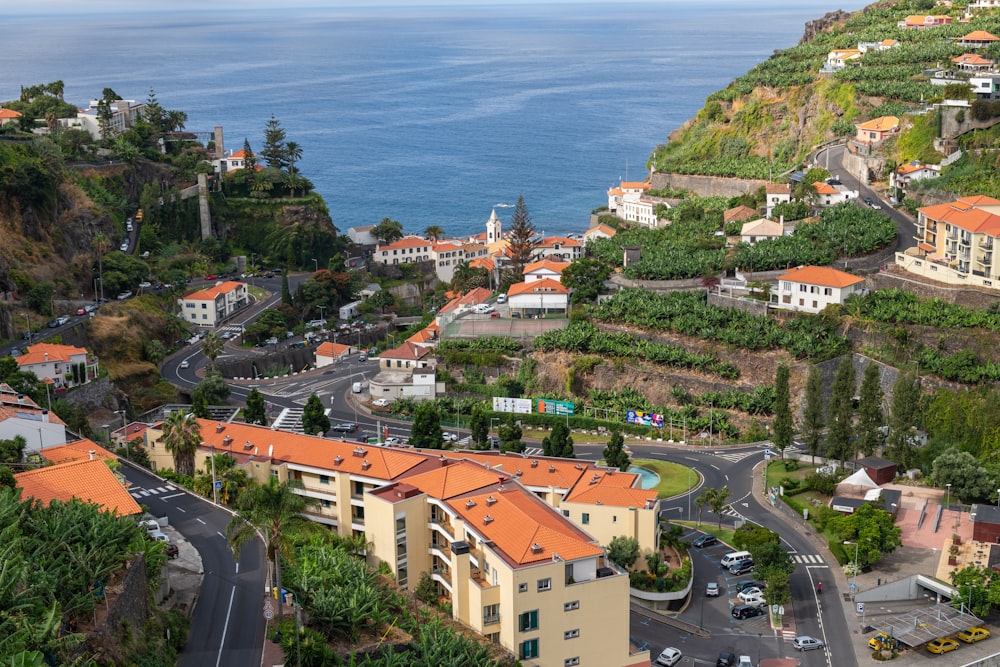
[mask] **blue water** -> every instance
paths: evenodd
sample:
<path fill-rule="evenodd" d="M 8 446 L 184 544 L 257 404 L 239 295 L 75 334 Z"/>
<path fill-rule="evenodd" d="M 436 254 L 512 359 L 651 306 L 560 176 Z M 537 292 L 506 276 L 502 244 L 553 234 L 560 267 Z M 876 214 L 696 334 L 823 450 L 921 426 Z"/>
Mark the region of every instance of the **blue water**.
<path fill-rule="evenodd" d="M 0 100 L 17 99 L 20 86 L 63 80 L 66 100 L 82 106 L 108 86 L 125 98 L 145 100 L 151 87 L 164 107 L 186 111 L 189 131 L 209 131 L 222 124 L 227 149 L 240 150 L 246 137 L 259 150 L 265 124 L 273 113 L 304 153 L 299 166 L 324 197 L 340 230 L 390 217 L 399 220 L 407 231 L 421 231 L 433 223 L 456 235 L 481 231 L 493 205 L 514 202 L 522 192 L 537 229 L 548 234 L 586 230 L 590 209 L 606 204 L 606 189 L 621 178 L 642 179 L 651 150 L 701 107 L 707 94 L 722 87 L 777 49 L 793 45 L 802 34 L 804 22 L 837 7 L 817 0 L 608 3 L 497 6 L 493 5 L 217 10 L 183 2 L 175 11 L 141 9 L 147 2 L 68 3 L 51 0 L 18 8 L 65 6 L 72 12 L 13 16 L 11 8 L 1 9 Z M 500 207 L 497 214 L 507 220 L 511 209 Z M 89 14 L 89 5 L 106 11 Z"/>
<path fill-rule="evenodd" d="M 629 467 L 627 472 L 640 475 L 640 488 L 644 490 L 654 488 L 660 481 L 659 475 L 649 469 L 633 465 Z"/>

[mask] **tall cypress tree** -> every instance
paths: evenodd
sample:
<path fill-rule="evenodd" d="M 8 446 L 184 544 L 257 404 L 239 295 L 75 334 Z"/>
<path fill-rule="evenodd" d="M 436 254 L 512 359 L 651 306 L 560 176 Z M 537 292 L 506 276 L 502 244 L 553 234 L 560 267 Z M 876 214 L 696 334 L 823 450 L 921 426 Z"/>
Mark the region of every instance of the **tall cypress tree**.
<path fill-rule="evenodd" d="M 815 457 L 818 451 L 821 432 L 824 425 L 824 415 L 822 399 L 822 373 L 818 366 L 813 365 L 810 370 L 807 382 L 804 411 L 803 412 L 803 430 L 805 442 L 815 464 Z"/>
<path fill-rule="evenodd" d="M 775 382 L 775 415 L 773 423 L 773 443 L 783 455 L 786 448 L 791 445 L 793 434 L 793 424 L 790 404 L 789 369 L 786 365 L 782 364 L 777 367 Z"/>
<path fill-rule="evenodd" d="M 880 382 L 880 373 L 878 365 L 874 363 L 869 363 L 864 372 L 859 397 L 859 416 L 857 430 L 859 437 L 859 449 L 867 456 L 873 455 L 883 441 L 881 429 L 884 422 L 884 416 L 882 406 L 883 394 Z"/>
<path fill-rule="evenodd" d="M 914 430 L 917 424 L 918 407 L 920 396 L 920 382 L 918 374 L 902 372 L 893 385 L 893 392 L 888 423 L 888 434 L 887 451 L 891 459 L 906 469 L 911 468 L 915 461 L 914 442 L 913 443 Z"/>
<path fill-rule="evenodd" d="M 521 275 L 525 266 L 530 262 L 535 248 L 534 238 L 536 233 L 522 195 L 519 196 L 512 215 L 512 225 L 509 236 L 509 250 L 512 267 L 517 276 Z"/>
<path fill-rule="evenodd" d="M 440 424 L 440 416 L 434 401 L 423 401 L 417 407 L 414 414 L 414 420 L 409 444 L 416 448 L 444 449 L 443 433 Z"/>
<path fill-rule="evenodd" d="M 839 458 L 842 462 L 853 455 L 853 399 L 856 379 L 851 355 L 847 354 L 842 360 L 836 372 L 830 401 L 828 407 L 828 415 L 827 422 L 829 426 L 827 440 L 827 458 Z"/>
<path fill-rule="evenodd" d="M 266 416 L 265 401 L 263 396 L 255 386 L 248 394 L 244 411 L 244 420 L 250 424 L 266 425 Z"/>
<path fill-rule="evenodd" d="M 328 431 L 331 425 L 329 419 L 326 415 L 321 401 L 317 395 L 313 392 L 310 396 L 303 410 L 302 421 L 303 429 L 306 434 L 315 435 L 322 435 Z"/>

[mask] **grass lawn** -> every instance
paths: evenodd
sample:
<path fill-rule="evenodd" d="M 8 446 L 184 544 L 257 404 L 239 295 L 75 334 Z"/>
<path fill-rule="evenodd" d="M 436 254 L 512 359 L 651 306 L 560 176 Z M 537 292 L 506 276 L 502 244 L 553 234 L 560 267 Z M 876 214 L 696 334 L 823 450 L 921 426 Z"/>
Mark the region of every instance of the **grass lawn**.
<path fill-rule="evenodd" d="M 784 481 L 788 479 L 793 479 L 797 480 L 801 483 L 808 475 L 814 472 L 814 468 L 799 462 L 799 468 L 795 470 L 786 470 L 784 462 L 779 460 L 772 460 L 769 464 L 767 470 L 767 488 L 771 488 L 784 485 Z"/>
<path fill-rule="evenodd" d="M 671 497 L 687 491 L 695 487 L 700 481 L 699 475 L 687 466 L 665 461 L 641 459 L 632 460 L 632 464 L 652 471 L 660 477 L 660 481 L 655 488 L 658 493 L 659 498 Z"/>
<path fill-rule="evenodd" d="M 261 288 L 249 285 L 247 287 L 249 293 L 254 299 L 258 300 L 262 300 L 266 298 L 270 293 Z"/>
<path fill-rule="evenodd" d="M 698 522 L 690 521 L 670 521 L 670 523 L 686 526 L 692 528 L 715 535 L 720 541 L 731 547 L 733 546 L 734 530 L 726 528 L 719 529 L 717 523 L 709 523 L 702 521 L 699 527 Z"/>

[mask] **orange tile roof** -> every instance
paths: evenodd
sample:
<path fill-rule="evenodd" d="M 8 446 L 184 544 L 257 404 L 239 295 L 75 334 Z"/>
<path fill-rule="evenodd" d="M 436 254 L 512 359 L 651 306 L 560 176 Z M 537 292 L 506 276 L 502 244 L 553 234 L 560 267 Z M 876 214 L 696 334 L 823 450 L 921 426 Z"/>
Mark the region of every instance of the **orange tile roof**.
<path fill-rule="evenodd" d="M 904 175 L 927 168 L 930 168 L 918 162 L 910 163 L 902 165 L 895 170 L 897 174 Z"/>
<path fill-rule="evenodd" d="M 897 44 L 897 40 L 893 39 L 884 39 L 886 40 L 882 40 L 879 44 L 882 46 L 893 46 Z"/>
<path fill-rule="evenodd" d="M 0 107 L 0 120 L 3 120 L 21 118 L 22 114 L 14 110 Z"/>
<path fill-rule="evenodd" d="M 604 470 L 594 470 L 593 473 L 577 484 L 564 500 L 568 502 L 573 502 L 623 507 L 636 507 L 650 509 L 654 507 L 658 497 L 657 490 L 634 488 L 639 476 L 632 473 Z"/>
<path fill-rule="evenodd" d="M 936 250 L 935 246 L 924 242 L 918 243 L 918 248 L 927 252 L 935 252 Z"/>
<path fill-rule="evenodd" d="M 251 457 L 256 460 L 269 460 L 276 465 L 287 463 L 313 467 L 334 472 L 340 472 L 387 481 L 393 480 L 427 462 L 428 457 L 414 451 L 341 441 L 277 430 L 266 427 L 233 422 L 220 422 L 212 420 L 198 419 L 205 451 L 214 445 L 217 453 L 228 452 L 241 461 Z"/>
<path fill-rule="evenodd" d="M 557 243 L 567 247 L 577 247 L 582 246 L 580 242 L 574 239 L 570 239 L 565 237 L 553 236 L 542 239 L 536 246 L 536 248 L 553 246 Z"/>
<path fill-rule="evenodd" d="M 456 309 L 460 306 L 467 305 L 473 305 L 486 302 L 493 293 L 488 289 L 479 287 L 472 290 L 461 296 L 454 299 L 437 311 L 442 314 L 449 312 Z"/>
<path fill-rule="evenodd" d="M 526 265 L 522 273 L 526 274 L 543 269 L 546 269 L 561 274 L 565 268 L 569 266 L 570 262 L 558 261 L 548 258 L 543 259 Z"/>
<path fill-rule="evenodd" d="M 432 243 L 422 238 L 414 236 L 409 236 L 387 245 L 381 245 L 377 246 L 377 251 L 381 252 L 387 250 L 402 249 L 422 247 L 430 248 Z"/>
<path fill-rule="evenodd" d="M 758 213 L 755 209 L 745 205 L 741 205 L 724 211 L 724 222 L 743 221 L 747 221 L 757 216 Z"/>
<path fill-rule="evenodd" d="M 444 241 L 439 241 L 432 244 L 433 251 L 438 252 L 458 251 L 463 249 L 463 246 L 452 242 Z"/>
<path fill-rule="evenodd" d="M 495 268 L 495 263 L 493 259 L 489 257 L 481 257 L 472 260 L 469 264 L 470 268 L 482 268 L 492 272 Z"/>
<path fill-rule="evenodd" d="M 977 54 L 967 53 L 960 56 L 951 58 L 951 61 L 959 65 L 970 65 L 991 66 L 995 61 L 983 57 Z"/>
<path fill-rule="evenodd" d="M 883 116 L 858 124 L 858 129 L 865 131 L 879 131 L 883 132 L 895 130 L 899 124 L 899 119 L 894 116 Z"/>
<path fill-rule="evenodd" d="M 87 355 L 87 349 L 67 345 L 44 343 L 36 343 L 38 344 L 28 346 L 25 353 L 15 358 L 16 363 L 20 366 L 37 364 L 56 361 L 63 362 L 70 362 L 72 356 Z"/>
<path fill-rule="evenodd" d="M 791 186 L 786 183 L 769 183 L 765 185 L 765 192 L 768 194 L 791 194 Z"/>
<path fill-rule="evenodd" d="M 316 356 L 332 357 L 336 358 L 346 354 L 350 349 L 351 346 L 327 341 L 317 347 L 315 352 Z"/>
<path fill-rule="evenodd" d="M 608 196 L 622 196 L 624 193 L 621 187 L 613 187 L 608 190 Z"/>
<path fill-rule="evenodd" d="M 417 344 L 423 344 L 435 340 L 439 337 L 439 327 L 436 323 L 432 323 L 407 339 L 406 342 Z"/>
<path fill-rule="evenodd" d="M 439 455 L 446 457 L 466 460 L 501 471 L 509 478 L 517 478 L 521 484 L 531 487 L 570 489 L 590 470 L 595 468 L 591 462 L 550 457 L 529 457 L 514 453 L 498 453 L 444 450 Z"/>
<path fill-rule="evenodd" d="M 962 198 L 952 202 L 924 207 L 917 209 L 927 218 L 937 221 L 943 221 L 957 226 L 967 231 L 983 233 L 993 236 L 1000 236 L 1000 215 L 977 207 L 986 205 L 993 206 L 1000 205 L 1000 201 L 987 196 L 977 196 L 973 197 Z"/>
<path fill-rule="evenodd" d="M 384 351 L 380 354 L 380 358 L 385 359 L 395 359 L 416 361 L 428 355 L 429 351 L 425 348 L 408 341 L 404 341 L 401 345 L 393 349 Z"/>
<path fill-rule="evenodd" d="M 601 232 L 611 237 L 615 236 L 617 230 L 610 226 L 602 223 L 596 226 L 589 229 L 584 233 L 584 237 L 585 236 L 591 235 L 597 232 Z"/>
<path fill-rule="evenodd" d="M 783 280 L 827 287 L 844 288 L 864 281 L 864 278 L 828 267 L 804 266 L 795 268 L 780 276 L 778 280 Z"/>
<path fill-rule="evenodd" d="M 480 466 L 461 461 L 448 460 L 441 462 L 441 467 L 431 470 L 409 475 L 403 477 L 404 482 L 415 487 L 435 498 L 445 500 L 464 494 L 498 484 L 504 475 L 491 472 Z"/>
<path fill-rule="evenodd" d="M 75 498 L 101 507 L 120 516 L 129 516 L 141 513 L 142 509 L 103 460 L 89 460 L 73 461 L 20 473 L 14 475 L 18 487 L 22 489 L 22 497 L 36 499 L 47 505 L 54 500 L 67 502 Z"/>
<path fill-rule="evenodd" d="M 524 282 L 513 284 L 508 290 L 508 297 L 524 294 L 545 293 L 568 294 L 570 289 L 559 282 L 551 278 L 544 278 L 539 280 L 528 283 Z"/>
<path fill-rule="evenodd" d="M 52 423 L 64 425 L 66 424 L 53 412 L 41 408 L 27 402 L 23 405 L 19 405 L 7 403 L 0 408 L 0 422 L 14 418 L 28 418 L 36 421 L 46 419 Z"/>
<path fill-rule="evenodd" d="M 632 189 L 651 190 L 651 184 L 647 182 L 632 182 L 624 181 L 620 183 L 620 187 L 624 190 L 625 189 Z"/>
<path fill-rule="evenodd" d="M 124 428 L 119 428 L 111 432 L 117 438 L 126 437 L 130 442 L 143 437 L 145 432 L 151 428 L 158 428 L 161 422 L 151 424 L 140 422 L 134 422 L 127 424 Z"/>
<path fill-rule="evenodd" d="M 447 501 L 447 505 L 465 520 L 469 529 L 492 541 L 492 548 L 511 565 L 522 566 L 551 562 L 556 555 L 566 561 L 603 555 L 603 549 L 588 535 L 573 525 L 552 508 L 516 483 L 504 487 Z"/>
<path fill-rule="evenodd" d="M 831 51 L 831 55 L 842 59 L 849 56 L 861 56 L 861 51 L 857 49 L 836 49 Z"/>
<path fill-rule="evenodd" d="M 93 452 L 96 459 L 105 460 L 116 460 L 117 456 L 89 439 L 82 439 L 54 447 L 45 448 L 39 451 L 40 455 L 51 463 L 57 464 L 72 461 L 90 460 L 90 453 Z"/>
<path fill-rule="evenodd" d="M 230 281 L 224 281 L 214 286 L 191 293 L 184 297 L 184 300 L 214 300 L 217 296 L 231 292 L 237 289 L 245 283 Z"/>
<path fill-rule="evenodd" d="M 1000 40 L 999 38 L 988 32 L 983 30 L 976 30 L 960 38 L 963 41 L 977 41 L 981 42 L 986 41 L 996 41 Z"/>
<path fill-rule="evenodd" d="M 821 195 L 834 195 L 839 194 L 839 191 L 834 187 L 824 182 L 815 182 L 813 186 L 816 192 Z"/>
<path fill-rule="evenodd" d="M 230 158 L 245 158 L 247 155 L 245 149 L 240 149 L 230 155 Z M 250 155 L 254 155 L 251 152 Z"/>

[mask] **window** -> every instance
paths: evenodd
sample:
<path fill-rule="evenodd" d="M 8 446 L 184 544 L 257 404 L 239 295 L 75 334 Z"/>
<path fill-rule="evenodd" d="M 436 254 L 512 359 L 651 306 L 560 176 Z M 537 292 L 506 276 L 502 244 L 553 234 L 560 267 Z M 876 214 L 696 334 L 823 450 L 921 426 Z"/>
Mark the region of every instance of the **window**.
<path fill-rule="evenodd" d="M 322 499 L 321 504 L 323 508 L 330 508 L 332 503 L 328 500 L 323 500 Z"/>
<path fill-rule="evenodd" d="M 570 516 L 570 512 L 567 510 L 562 510 L 562 513 L 564 517 L 569 518 Z"/>
<path fill-rule="evenodd" d="M 500 633 L 491 633 L 485 635 L 485 638 L 494 644 L 500 644 Z"/>
<path fill-rule="evenodd" d="M 519 653 L 519 657 L 522 659 L 530 659 L 539 657 L 538 646 L 538 639 L 533 639 L 521 643 Z"/>
<path fill-rule="evenodd" d="M 612 524 L 617 523 L 617 517 L 618 516 L 614 515 L 612 517 Z"/>
<path fill-rule="evenodd" d="M 573 630 L 568 630 L 564 632 L 564 639 L 568 640 L 569 639 L 578 638 L 580 633 L 578 629 L 571 629 Z"/>
<path fill-rule="evenodd" d="M 582 516 L 582 524 L 587 525 L 589 524 L 589 513 L 583 513 Z"/>
<path fill-rule="evenodd" d="M 537 630 L 539 626 L 538 621 L 538 611 L 536 610 L 522 613 L 519 616 L 518 628 L 521 632 Z"/>
<path fill-rule="evenodd" d="M 518 587 L 518 592 L 521 593 L 527 592 L 528 588 L 528 587 L 527 583 L 520 583 Z"/>
<path fill-rule="evenodd" d="M 578 600 L 564 603 L 564 612 L 572 611 L 574 610 L 578 610 L 580 605 Z"/>
<path fill-rule="evenodd" d="M 806 292 L 807 290 L 807 286 L 803 284 L 800 284 L 799 289 L 800 292 Z"/>
<path fill-rule="evenodd" d="M 579 657 L 571 657 L 573 658 L 568 658 L 564 660 L 564 667 L 573 667 L 579 665 L 580 661 Z"/>
<path fill-rule="evenodd" d="M 359 481 L 354 481 L 354 493 L 357 495 L 363 495 L 365 490 L 364 483 Z"/>
<path fill-rule="evenodd" d="M 832 288 L 824 288 L 823 292 L 825 296 L 832 296 Z"/>
<path fill-rule="evenodd" d="M 552 587 L 552 582 L 551 578 L 545 578 L 537 580 L 537 590 L 540 592 L 549 591 Z"/>
<path fill-rule="evenodd" d="M 320 484 L 329 484 L 329 477 L 326 475 L 320 475 L 319 480 Z"/>
<path fill-rule="evenodd" d="M 500 617 L 500 608 L 499 604 L 492 604 L 483 607 L 483 624 L 487 625 L 499 623 Z"/>

